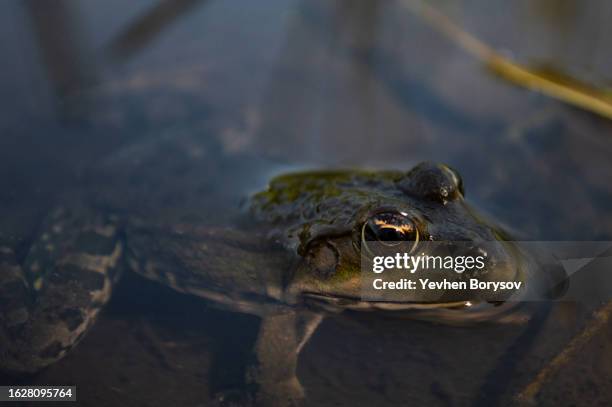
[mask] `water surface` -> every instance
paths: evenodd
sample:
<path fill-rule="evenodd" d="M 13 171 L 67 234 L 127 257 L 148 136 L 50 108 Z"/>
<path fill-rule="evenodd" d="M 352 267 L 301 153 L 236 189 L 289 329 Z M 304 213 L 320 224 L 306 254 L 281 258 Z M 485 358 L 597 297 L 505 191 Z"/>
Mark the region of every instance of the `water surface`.
<path fill-rule="evenodd" d="M 360 167 L 407 169 L 422 160 L 444 161 L 461 171 L 466 183 L 467 197 L 529 239 L 570 240 L 612 238 L 612 125 L 605 119 L 506 82 L 490 74 L 481 63 L 397 2 L 363 0 L 249 1 L 66 1 L 48 2 L 6 0 L 0 4 L 0 47 L 4 62 L 0 75 L 0 201 L 2 234 L 26 245 L 47 211 L 65 199 L 65 193 L 82 187 L 84 175 L 106 158 L 155 141 L 190 136 L 216 151 L 219 163 L 242 156 L 255 157 L 261 174 L 250 184 L 226 182 L 226 188 L 244 196 L 264 184 L 267 177 L 281 168 Z M 515 327 L 492 324 L 468 330 L 375 315 L 336 316 L 325 323 L 302 354 L 299 374 L 308 392 L 310 405 L 502 404 L 583 326 L 583 313 L 559 307 L 534 339 L 518 343 Z M 254 339 L 258 321 L 244 315 L 215 311 L 200 299 L 186 297 L 131 275 L 119 285 L 115 297 L 87 338 L 66 358 L 26 383 L 77 384 L 80 405 L 206 405 L 214 381 L 236 382 L 239 362 Z M 602 88 L 611 85 L 610 21 L 612 10 L 606 2 L 542 1 L 440 3 L 440 9 L 473 34 L 522 63 L 551 66 Z M 553 405 L 559 400 L 584 405 L 610 400 L 610 329 L 597 335 L 584 350 L 584 359 L 571 362 L 544 390 L 541 402 Z M 252 169 L 234 168 L 238 180 Z M 520 363 L 504 364 L 514 354 Z M 221 201 L 202 212 L 217 211 Z M 212 377 L 210 371 L 224 371 L 220 378 Z"/>

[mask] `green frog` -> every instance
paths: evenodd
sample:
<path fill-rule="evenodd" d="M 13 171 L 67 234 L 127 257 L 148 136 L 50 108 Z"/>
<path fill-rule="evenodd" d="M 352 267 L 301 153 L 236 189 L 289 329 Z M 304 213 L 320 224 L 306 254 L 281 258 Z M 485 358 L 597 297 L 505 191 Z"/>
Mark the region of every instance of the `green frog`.
<path fill-rule="evenodd" d="M 218 394 L 217 403 L 229 405 L 237 398 L 242 402 L 263 405 L 287 406 L 300 404 L 306 394 L 295 373 L 300 352 L 326 314 L 347 309 L 387 312 L 401 310 L 430 318 L 465 320 L 490 319 L 507 311 L 507 304 L 476 304 L 468 299 L 432 302 L 411 298 L 404 302 L 367 301 L 361 298 L 361 250 L 368 241 L 405 241 L 414 243 L 466 241 L 475 249 L 486 242 L 503 242 L 499 250 L 489 254 L 490 263 L 506 266 L 491 269 L 489 273 L 508 274 L 515 279 L 524 279 L 529 257 L 514 245 L 500 226 L 486 219 L 466 202 L 463 182 L 459 173 L 445 164 L 422 163 L 407 171 L 330 170 L 289 173 L 274 177 L 264 190 L 251 193 L 247 201 L 240 203 L 240 195 L 257 183 L 253 174 L 267 171 L 244 171 L 245 159 L 217 166 L 216 152 L 200 148 L 197 143 L 170 141 L 129 149 L 105 161 L 95 176 L 87 178 L 79 192 L 68 196 L 45 219 L 26 248 L 16 246 L 6 237 L 0 240 L 0 299 L 3 311 L 0 317 L 0 368 L 13 373 L 34 373 L 62 358 L 83 338 L 108 300 L 123 271 L 134 272 L 186 294 L 199 296 L 224 309 L 260 316 L 261 322 L 243 392 Z"/>

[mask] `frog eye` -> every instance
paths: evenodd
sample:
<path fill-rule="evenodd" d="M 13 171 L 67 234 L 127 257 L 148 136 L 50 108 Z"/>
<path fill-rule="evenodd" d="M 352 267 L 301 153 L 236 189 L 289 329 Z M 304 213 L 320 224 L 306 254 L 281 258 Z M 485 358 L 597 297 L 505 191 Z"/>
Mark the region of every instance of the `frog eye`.
<path fill-rule="evenodd" d="M 409 217 L 407 213 L 401 212 L 389 211 L 375 214 L 370 217 L 364 224 L 362 228 L 361 238 L 362 242 L 369 251 L 368 242 L 379 242 L 385 246 L 395 246 L 405 242 L 412 242 L 411 251 L 415 248 L 419 240 L 419 232 L 414 221 Z"/>
<path fill-rule="evenodd" d="M 450 201 L 461 198 L 465 195 L 464 185 L 461 177 L 457 171 L 446 165 L 442 164 L 435 164 L 426 162 L 418 165 L 411 170 L 403 179 L 398 182 L 399 189 L 410 195 L 416 196 L 445 204 Z"/>

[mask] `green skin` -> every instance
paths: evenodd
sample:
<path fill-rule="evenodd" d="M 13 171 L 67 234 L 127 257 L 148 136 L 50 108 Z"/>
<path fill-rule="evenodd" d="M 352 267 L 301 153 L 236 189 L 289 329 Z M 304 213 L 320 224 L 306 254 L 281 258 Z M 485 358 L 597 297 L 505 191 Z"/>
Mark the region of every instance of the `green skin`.
<path fill-rule="evenodd" d="M 123 268 L 188 294 L 198 295 L 221 307 L 238 312 L 255 314 L 263 319 L 254 349 L 256 362 L 248 370 L 248 380 L 257 391 L 246 398 L 257 404 L 279 406 L 298 405 L 305 394 L 296 376 L 297 356 L 327 312 L 345 309 L 434 309 L 440 317 L 490 319 L 492 314 L 464 309 L 465 300 L 434 303 L 413 300 L 395 304 L 360 301 L 360 254 L 362 225 L 374 211 L 404 211 L 417 226 L 421 240 L 442 241 L 468 241 L 477 246 L 483 242 L 504 240 L 499 228 L 485 221 L 464 201 L 463 185 L 457 173 L 444 165 L 423 163 L 410 171 L 327 171 L 287 174 L 273 179 L 266 190 L 253 195 L 242 226 L 229 228 L 194 215 L 204 205 L 211 206 L 210 191 L 201 196 L 190 195 L 166 205 L 160 205 L 165 188 L 173 198 L 178 192 L 207 190 L 190 184 L 208 163 L 206 154 L 193 154 L 193 147 L 187 144 L 182 151 L 161 150 L 169 160 L 161 162 L 157 152 L 145 151 L 142 162 L 120 158 L 107 164 L 121 175 L 111 175 L 108 190 L 98 186 L 90 199 L 72 199 L 80 204 L 63 207 L 50 214 L 23 260 L 18 261 L 14 246 L 0 244 L 0 295 L 4 311 L 0 320 L 0 367 L 9 372 L 34 373 L 63 357 L 84 336 L 109 298 Z M 504 242 L 499 251 L 491 254 L 493 263 L 507 265 L 493 271 L 500 277 L 518 278 L 523 259 L 511 242 Z M 161 186 L 157 189 L 131 182 L 129 174 L 145 173 L 151 161 L 168 177 L 156 177 Z M 183 162 L 188 170 L 175 171 L 176 162 Z M 172 172 L 181 172 L 180 183 Z M 224 183 L 213 176 L 216 186 Z"/>

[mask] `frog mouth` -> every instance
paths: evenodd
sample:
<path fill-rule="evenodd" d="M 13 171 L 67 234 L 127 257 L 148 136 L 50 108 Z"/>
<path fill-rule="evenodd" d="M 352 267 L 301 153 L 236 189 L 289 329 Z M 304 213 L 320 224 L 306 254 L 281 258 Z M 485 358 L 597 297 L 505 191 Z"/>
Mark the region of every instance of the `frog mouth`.
<path fill-rule="evenodd" d="M 344 310 L 394 312 L 405 312 L 410 313 L 410 319 L 428 321 L 454 326 L 464 326 L 491 321 L 515 324 L 523 324 L 528 318 L 523 312 L 519 312 L 521 302 L 492 303 L 482 302 L 477 303 L 469 301 L 441 302 L 435 303 L 368 301 L 352 296 L 306 292 L 303 296 L 307 303 L 318 306 L 328 311 L 337 312 Z"/>
<path fill-rule="evenodd" d="M 469 308 L 474 305 L 471 301 L 466 301 L 440 302 L 439 303 L 409 302 L 379 301 L 365 300 L 359 297 L 335 294 L 326 294 L 310 292 L 306 292 L 301 295 L 308 302 L 329 307 L 334 307 L 343 309 L 362 310 L 384 310 L 388 311 L 415 310 L 455 309 Z"/>

